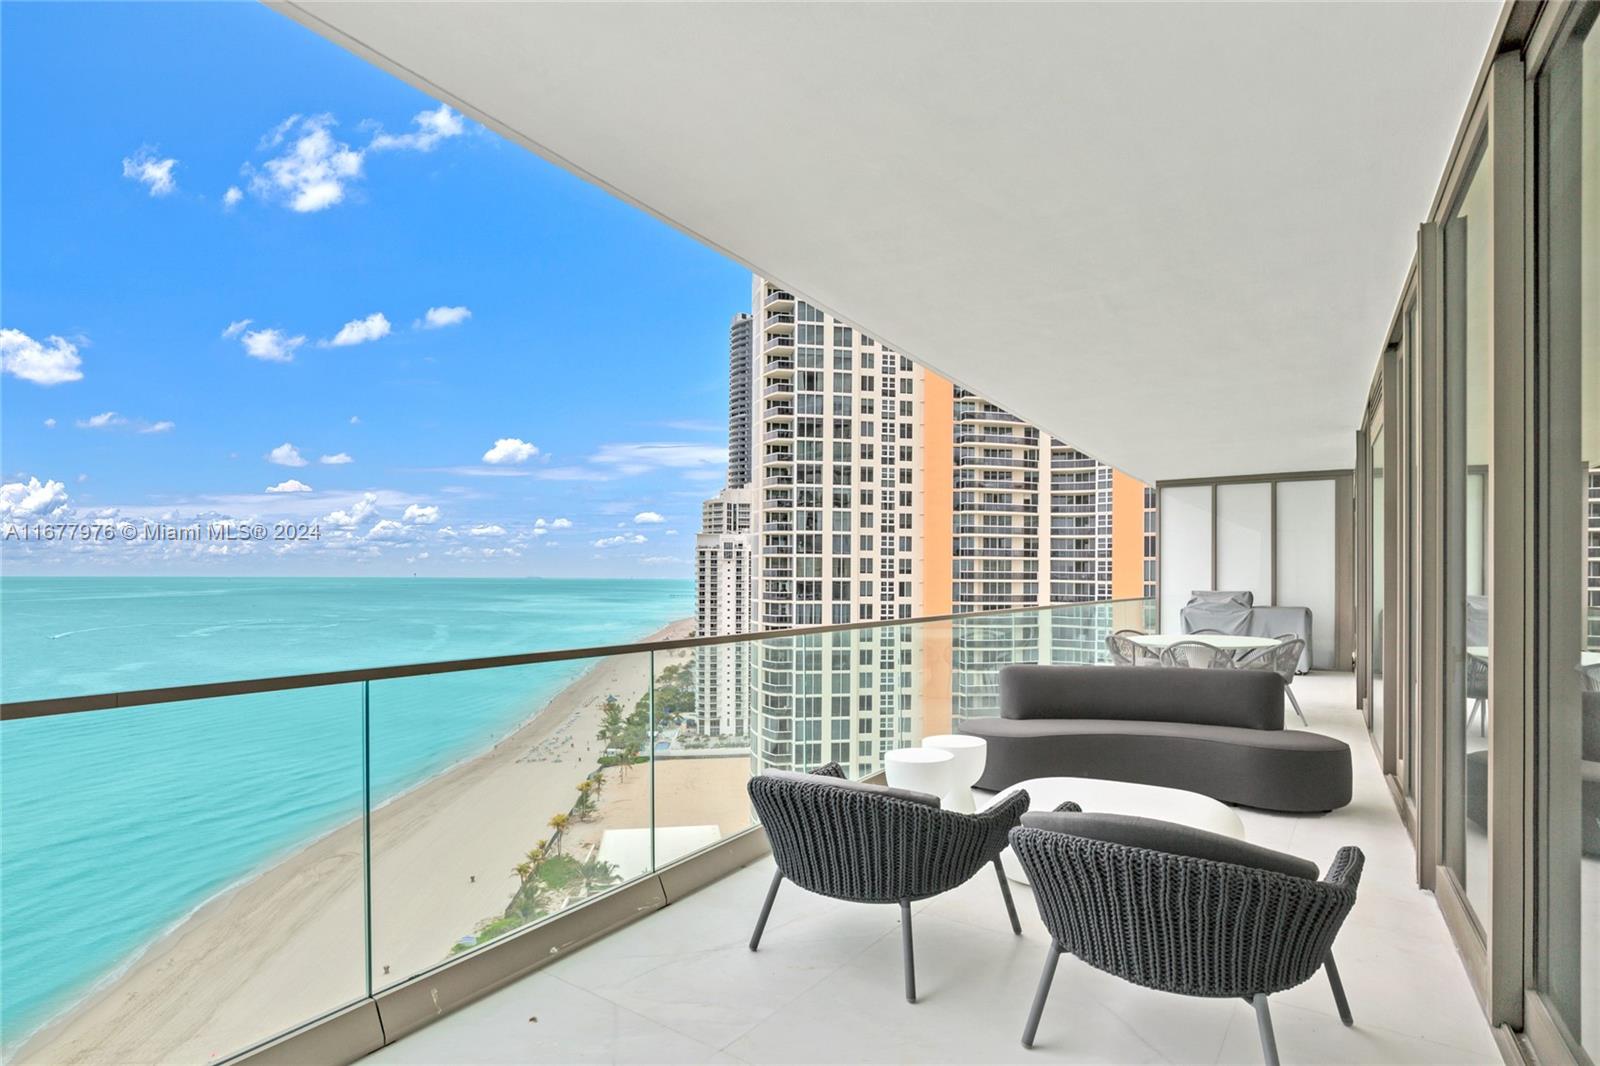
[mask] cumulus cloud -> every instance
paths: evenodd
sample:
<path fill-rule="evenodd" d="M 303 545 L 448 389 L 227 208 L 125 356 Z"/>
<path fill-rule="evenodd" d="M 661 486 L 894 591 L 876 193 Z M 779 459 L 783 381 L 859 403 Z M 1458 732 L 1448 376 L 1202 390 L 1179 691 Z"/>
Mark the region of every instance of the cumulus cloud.
<path fill-rule="evenodd" d="M 665 521 L 664 517 L 658 513 L 653 511 L 643 511 L 635 515 L 633 520 L 635 524 L 659 524 Z"/>
<path fill-rule="evenodd" d="M 371 314 L 363 318 L 347 322 L 331 340 L 318 342 L 320 346 L 331 347 L 352 346 L 380 339 L 390 334 L 392 327 L 387 317 L 380 312 Z"/>
<path fill-rule="evenodd" d="M 151 197 L 163 197 L 177 190 L 177 184 L 173 172 L 178 162 L 175 158 L 158 158 L 155 149 L 144 145 L 132 156 L 122 159 L 122 173 L 124 177 L 146 186 Z"/>
<path fill-rule="evenodd" d="M 338 124 L 331 114 L 308 116 L 292 115 L 264 138 L 263 146 L 270 149 L 284 148 L 280 154 L 266 160 L 259 170 L 248 163 L 244 169 L 251 192 L 269 201 L 281 203 L 298 213 L 318 212 L 344 201 L 348 186 L 362 177 L 363 153 L 336 139 L 331 130 Z"/>
<path fill-rule="evenodd" d="M 369 149 L 375 151 L 407 149 L 425 152 L 431 151 L 442 141 L 463 134 L 465 127 L 462 116 L 443 103 L 436 110 L 419 112 L 412 120 L 417 129 L 407 133 L 395 135 L 379 132 L 370 140 Z"/>
<path fill-rule="evenodd" d="M 55 428 L 57 423 L 55 418 L 51 417 L 45 419 L 43 423 L 46 428 Z"/>
<path fill-rule="evenodd" d="M 496 524 L 483 524 L 471 526 L 468 530 L 468 534 L 475 537 L 494 536 L 501 536 L 506 534 L 506 530 L 503 526 Z"/>
<path fill-rule="evenodd" d="M 348 510 L 341 509 L 330 513 L 321 520 L 325 523 L 340 528 L 352 528 L 372 514 L 377 502 L 376 493 L 367 492 Z"/>
<path fill-rule="evenodd" d="M 659 469 L 672 469 L 691 474 L 724 465 L 727 460 L 726 447 L 686 442 L 646 442 L 642 443 L 620 443 L 603 445 L 590 459 L 594 463 L 612 467 L 624 475 L 640 474 Z"/>
<path fill-rule="evenodd" d="M 81 362 L 76 345 L 58 336 L 50 335 L 42 344 L 18 329 L 0 329 L 0 371 L 42 386 L 50 386 L 82 379 Z"/>
<path fill-rule="evenodd" d="M 225 209 L 231 209 L 241 202 L 244 196 L 243 191 L 237 186 L 229 186 L 222 197 Z"/>
<path fill-rule="evenodd" d="M 51 479 L 41 483 L 37 478 L 31 477 L 25 482 L 20 481 L 0 485 L 0 517 L 14 519 L 52 516 L 65 509 L 69 501 L 63 483 Z"/>
<path fill-rule="evenodd" d="M 241 341 L 247 356 L 265 361 L 288 362 L 293 360 L 294 353 L 307 339 L 302 335 L 290 336 L 281 330 L 273 328 L 260 330 L 242 332 Z"/>
<path fill-rule="evenodd" d="M 338 453 L 323 455 L 319 458 L 319 463 L 326 465 L 344 465 L 354 462 L 353 457 L 348 454 L 343 452 Z"/>
<path fill-rule="evenodd" d="M 225 339 L 229 339 L 238 335 L 250 325 L 253 320 L 249 318 L 232 321 L 221 333 L 221 337 Z"/>
<path fill-rule="evenodd" d="M 482 462 L 499 465 L 523 463 L 538 453 L 539 449 L 534 445 L 516 438 L 501 438 L 483 455 Z"/>
<path fill-rule="evenodd" d="M 593 547 L 601 549 L 623 545 L 636 544 L 643 544 L 648 540 L 643 534 L 619 534 L 615 536 L 600 538 L 592 542 Z"/>
<path fill-rule="evenodd" d="M 551 530 L 571 528 L 572 522 L 564 517 L 551 520 L 540 517 L 534 521 L 534 536 L 543 536 Z"/>
<path fill-rule="evenodd" d="M 276 485 L 270 486 L 264 490 L 268 493 L 300 493 L 313 491 L 310 486 L 296 479 L 291 478 Z"/>
<path fill-rule="evenodd" d="M 432 524 L 438 521 L 439 513 L 439 507 L 430 505 L 426 506 L 413 504 L 408 506 L 402 516 L 405 521 L 420 524 Z"/>
<path fill-rule="evenodd" d="M 400 522 L 390 519 L 381 519 L 370 528 L 365 539 L 370 540 L 392 540 L 399 539 L 406 534 L 406 527 Z"/>
<path fill-rule="evenodd" d="M 419 323 L 420 327 L 426 329 L 437 329 L 459 324 L 471 317 L 471 312 L 466 306 L 453 306 L 449 307 L 431 307 L 427 309 L 423 318 Z"/>
<path fill-rule="evenodd" d="M 286 442 L 281 445 L 272 449 L 265 457 L 267 461 L 278 465 L 297 468 L 308 465 L 307 461 L 292 443 Z"/>

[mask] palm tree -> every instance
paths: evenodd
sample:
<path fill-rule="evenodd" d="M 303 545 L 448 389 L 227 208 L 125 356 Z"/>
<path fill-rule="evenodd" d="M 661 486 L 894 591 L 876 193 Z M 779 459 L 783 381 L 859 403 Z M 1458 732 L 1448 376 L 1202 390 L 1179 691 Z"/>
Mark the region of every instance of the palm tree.
<path fill-rule="evenodd" d="M 525 861 L 515 866 L 514 871 L 519 880 L 520 886 L 525 886 L 532 875 L 535 868 L 533 863 Z"/>
<path fill-rule="evenodd" d="M 592 783 L 586 780 L 578 786 L 579 795 L 571 811 L 582 821 L 586 822 L 591 820 L 596 810 L 597 805 L 592 795 Z"/>
<path fill-rule="evenodd" d="M 568 815 L 563 813 L 559 813 L 552 816 L 548 824 L 554 831 L 556 835 L 555 851 L 559 854 L 561 845 L 560 836 L 567 826 L 570 820 Z"/>
<path fill-rule="evenodd" d="M 620 882 L 621 878 L 614 864 L 592 857 L 582 864 L 579 871 L 585 894 L 592 894 L 597 890 Z"/>
<path fill-rule="evenodd" d="M 604 789 L 605 784 L 604 769 L 598 769 L 589 775 L 587 780 L 592 786 L 592 795 L 598 800 Z"/>

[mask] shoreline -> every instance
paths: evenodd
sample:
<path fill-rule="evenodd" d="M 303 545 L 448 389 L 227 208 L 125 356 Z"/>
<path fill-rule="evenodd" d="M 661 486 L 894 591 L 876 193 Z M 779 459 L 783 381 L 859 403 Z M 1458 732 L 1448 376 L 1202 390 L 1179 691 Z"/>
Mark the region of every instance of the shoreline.
<path fill-rule="evenodd" d="M 366 994 L 362 818 L 358 816 L 278 854 L 207 899 L 155 936 L 14 1045 L 13 1063 L 209 1061 L 222 1058 Z M 595 662 L 488 747 L 455 761 L 371 808 L 373 988 L 380 989 L 447 960 L 451 944 L 501 912 L 516 889 L 515 861 L 548 831 L 544 820 L 569 810 L 579 781 L 597 767 L 600 706 L 609 693 L 631 706 L 650 682 L 635 656 L 612 656 Z M 692 631 L 693 619 L 680 619 L 657 630 L 640 643 L 677 639 Z"/>

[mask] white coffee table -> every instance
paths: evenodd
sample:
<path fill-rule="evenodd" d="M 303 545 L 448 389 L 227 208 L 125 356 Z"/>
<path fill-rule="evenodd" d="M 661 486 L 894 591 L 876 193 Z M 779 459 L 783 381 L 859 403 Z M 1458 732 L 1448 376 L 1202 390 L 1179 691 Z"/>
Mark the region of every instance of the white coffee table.
<path fill-rule="evenodd" d="M 950 788 L 941 798 L 941 805 L 944 809 L 971 814 L 976 811 L 971 788 L 982 775 L 986 765 L 987 743 L 983 738 L 965 734 L 948 734 L 924 737 L 923 748 L 947 751 L 955 758 L 950 771 Z"/>
<path fill-rule="evenodd" d="M 1171 788 L 1085 778 L 1049 777 L 1022 781 L 997 794 L 990 807 L 1019 789 L 1028 792 L 1031 812 L 1049 812 L 1067 799 L 1076 802 L 1085 812 L 1125 814 L 1168 821 L 1242 840 L 1246 837 L 1243 824 L 1236 812 L 1221 802 L 1197 793 Z M 1027 883 L 1025 872 L 1009 847 L 1002 854 L 1002 863 L 1010 880 Z"/>
<path fill-rule="evenodd" d="M 941 798 L 951 791 L 955 758 L 951 752 L 932 748 L 917 747 L 892 750 L 883 755 L 886 783 L 891 787 L 928 793 Z"/>
<path fill-rule="evenodd" d="M 1266 637 L 1226 634 L 1162 634 L 1127 635 L 1127 640 L 1147 649 L 1158 652 L 1178 642 L 1197 642 L 1221 650 L 1238 652 L 1276 647 L 1281 641 Z"/>

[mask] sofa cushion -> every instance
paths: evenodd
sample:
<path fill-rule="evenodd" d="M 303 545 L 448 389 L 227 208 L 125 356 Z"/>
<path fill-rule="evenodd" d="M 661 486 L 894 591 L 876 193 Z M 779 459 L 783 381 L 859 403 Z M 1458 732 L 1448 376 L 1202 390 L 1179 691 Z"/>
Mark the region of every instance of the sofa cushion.
<path fill-rule="evenodd" d="M 1025 827 L 1065 833 L 1070 835 L 1167 853 L 1243 866 L 1313 880 L 1319 876 L 1316 864 L 1302 858 L 1181 824 L 1143 817 L 1111 813 L 1038 812 L 1023 815 L 1022 823 Z"/>
<path fill-rule="evenodd" d="M 914 803 L 936 808 L 940 807 L 941 801 L 939 797 L 923 792 L 874 784 L 818 774 L 776 770 L 765 770 L 763 776 L 782 780 L 799 782 L 857 792 Z"/>
<path fill-rule="evenodd" d="M 1009 665 L 999 671 L 1001 717 L 1008 719 L 1081 719 L 1202 724 L 1265 730 L 1283 729 L 1284 685 L 1282 678 L 1270 671 L 1179 669 L 1144 669 L 1136 667 Z"/>

